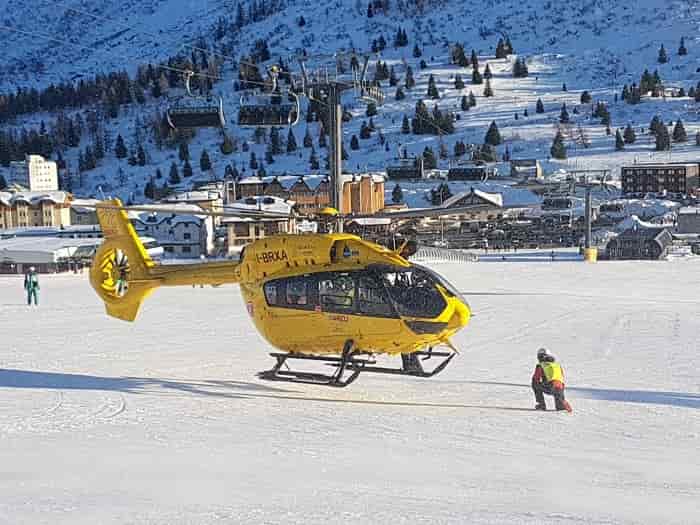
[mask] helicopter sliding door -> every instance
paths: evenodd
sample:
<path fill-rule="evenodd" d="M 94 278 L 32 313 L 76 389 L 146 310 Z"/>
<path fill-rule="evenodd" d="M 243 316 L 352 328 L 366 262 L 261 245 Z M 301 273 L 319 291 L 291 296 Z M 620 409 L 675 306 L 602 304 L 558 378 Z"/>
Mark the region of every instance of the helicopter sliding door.
<path fill-rule="evenodd" d="M 399 315 L 385 289 L 374 273 L 366 270 L 349 272 L 326 272 L 273 280 L 265 283 L 264 290 L 266 301 L 271 313 L 271 323 L 274 329 L 270 331 L 268 339 L 278 347 L 293 348 L 300 344 L 306 347 L 290 351 L 320 352 L 338 352 L 346 340 L 352 339 L 364 349 L 371 350 L 366 345 L 374 346 L 377 336 L 389 338 L 403 328 Z M 283 337 L 284 345 L 273 341 Z"/>

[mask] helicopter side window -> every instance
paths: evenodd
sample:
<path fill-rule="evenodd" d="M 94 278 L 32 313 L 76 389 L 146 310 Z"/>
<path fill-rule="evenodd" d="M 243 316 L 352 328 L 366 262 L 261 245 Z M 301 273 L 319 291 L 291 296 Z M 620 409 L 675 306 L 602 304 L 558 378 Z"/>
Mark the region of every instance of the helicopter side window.
<path fill-rule="evenodd" d="M 287 279 L 286 286 L 286 305 L 294 307 L 307 307 L 309 304 L 309 296 L 307 287 L 308 279 L 302 278 Z"/>
<path fill-rule="evenodd" d="M 339 273 L 321 276 L 319 280 L 319 297 L 321 306 L 324 311 L 343 313 L 354 313 L 355 299 L 355 281 L 352 275 L 347 273 Z"/>
<path fill-rule="evenodd" d="M 376 279 L 370 276 L 362 275 L 358 279 L 357 293 L 358 295 L 358 306 L 361 313 L 366 315 L 380 317 L 389 317 L 396 318 L 397 314 L 388 298 L 384 289 Z"/>
<path fill-rule="evenodd" d="M 278 283 L 276 282 L 269 282 L 264 284 L 264 292 L 267 303 L 271 306 L 278 306 L 278 293 L 277 295 Z"/>

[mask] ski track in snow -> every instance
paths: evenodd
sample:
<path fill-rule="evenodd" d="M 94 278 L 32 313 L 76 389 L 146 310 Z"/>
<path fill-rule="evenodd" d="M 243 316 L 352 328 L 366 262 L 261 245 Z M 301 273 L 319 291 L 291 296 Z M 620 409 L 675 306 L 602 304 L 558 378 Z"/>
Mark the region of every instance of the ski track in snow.
<path fill-rule="evenodd" d="M 41 307 L 21 309 L 21 280 L 0 276 L 0 400 L 0 465 L 0 523 L 133 523 L 140 524 L 241 523 L 450 523 L 597 524 L 696 523 L 700 477 L 697 451 L 700 440 L 700 355 L 696 341 L 698 260 L 653 263 L 501 263 L 439 264 L 434 267 L 465 293 L 476 315 L 454 342 L 463 351 L 439 377 L 429 380 L 363 375 L 350 388 L 338 390 L 257 380 L 255 373 L 270 366 L 269 347 L 254 331 L 236 287 L 163 289 L 147 300 L 136 324 L 109 319 L 84 277 L 43 277 Z M 547 345 L 564 363 L 574 415 L 535 412 L 529 383 L 536 348 Z"/>

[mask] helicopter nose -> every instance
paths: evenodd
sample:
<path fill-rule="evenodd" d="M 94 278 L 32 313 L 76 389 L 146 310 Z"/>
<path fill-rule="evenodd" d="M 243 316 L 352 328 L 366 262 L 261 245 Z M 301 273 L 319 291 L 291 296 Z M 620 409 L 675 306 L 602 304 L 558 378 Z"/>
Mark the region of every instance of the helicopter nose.
<path fill-rule="evenodd" d="M 454 303 L 454 312 L 448 323 L 448 329 L 459 329 L 465 327 L 469 322 L 471 315 L 470 307 L 466 301 L 462 301 L 455 298 Z"/>

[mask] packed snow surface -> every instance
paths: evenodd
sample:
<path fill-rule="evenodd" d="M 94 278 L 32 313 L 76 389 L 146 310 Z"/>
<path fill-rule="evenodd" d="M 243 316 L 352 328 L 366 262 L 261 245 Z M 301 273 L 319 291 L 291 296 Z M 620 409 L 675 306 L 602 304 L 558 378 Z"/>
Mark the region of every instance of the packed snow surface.
<path fill-rule="evenodd" d="M 162 289 L 147 301 L 137 322 L 129 325 L 106 317 L 85 276 L 41 276 L 41 304 L 37 309 L 25 307 L 21 278 L 0 277 L 0 523 L 64 524 L 359 523 L 697 524 L 700 487 L 700 386 L 698 261 L 687 260 L 659 263 L 506 262 L 433 264 L 465 294 L 475 312 L 471 324 L 453 341 L 463 351 L 439 377 L 428 380 L 364 375 L 348 389 L 261 382 L 254 373 L 270 366 L 269 347 L 252 328 L 237 287 Z M 563 362 L 574 413 L 536 412 L 529 383 L 537 347 L 546 346 Z"/>

